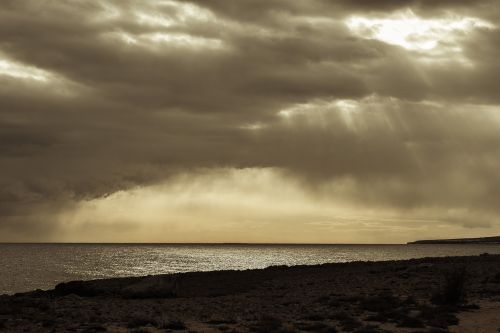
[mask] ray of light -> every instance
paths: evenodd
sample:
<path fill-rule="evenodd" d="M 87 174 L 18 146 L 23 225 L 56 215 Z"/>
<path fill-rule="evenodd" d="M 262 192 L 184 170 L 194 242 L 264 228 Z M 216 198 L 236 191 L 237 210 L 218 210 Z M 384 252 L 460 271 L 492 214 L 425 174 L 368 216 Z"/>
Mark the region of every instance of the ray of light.
<path fill-rule="evenodd" d="M 386 43 L 396 45 L 418 54 L 420 60 L 429 61 L 446 60 L 459 62 L 464 64 L 473 65 L 464 57 L 460 41 L 470 32 L 476 29 L 491 29 L 495 27 L 491 22 L 475 17 L 466 17 L 448 16 L 440 18 L 424 18 L 417 16 L 412 10 L 405 10 L 383 17 L 350 16 L 345 22 L 348 28 L 356 35 L 363 38 L 377 39 Z"/>

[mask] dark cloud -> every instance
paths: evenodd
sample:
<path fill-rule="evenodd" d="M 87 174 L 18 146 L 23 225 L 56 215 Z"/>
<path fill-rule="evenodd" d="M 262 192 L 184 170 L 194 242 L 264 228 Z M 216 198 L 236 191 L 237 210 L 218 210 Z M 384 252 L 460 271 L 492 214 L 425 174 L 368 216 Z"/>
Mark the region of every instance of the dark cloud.
<path fill-rule="evenodd" d="M 455 10 L 459 9 L 463 7 L 473 8 L 489 1 L 475 0 L 377 0 L 373 1 L 367 0 L 359 0 L 353 1 L 345 0 L 341 0 L 337 1 L 342 7 L 351 9 L 381 11 L 394 10 L 402 8 L 418 8 L 430 10 L 442 9 L 443 8 Z"/>
<path fill-rule="evenodd" d="M 485 224 L 494 223 L 500 191 L 498 148 L 500 142 L 496 80 L 500 72 L 498 64 L 498 3 L 487 1 L 244 1 L 233 4 L 221 1 L 179 2 L 107 1 L 41 2 L 27 1 L 6 1 L 0 10 L 0 225 L 27 234 L 43 225 L 58 229 L 49 218 L 80 201 L 105 196 L 122 190 L 154 184 L 179 173 L 202 168 L 236 167 L 278 167 L 320 192 L 322 184 L 340 179 L 351 179 L 353 188 L 342 194 L 352 201 L 398 209 L 433 208 L 444 210 L 460 207 L 483 212 Z M 438 19 L 451 13 L 488 21 L 489 25 L 472 24 L 464 31 L 431 30 L 438 38 L 437 54 L 425 49 L 411 49 L 368 34 L 355 33 L 343 20 L 351 16 L 384 17 L 399 10 L 411 10 L 424 18 Z"/>

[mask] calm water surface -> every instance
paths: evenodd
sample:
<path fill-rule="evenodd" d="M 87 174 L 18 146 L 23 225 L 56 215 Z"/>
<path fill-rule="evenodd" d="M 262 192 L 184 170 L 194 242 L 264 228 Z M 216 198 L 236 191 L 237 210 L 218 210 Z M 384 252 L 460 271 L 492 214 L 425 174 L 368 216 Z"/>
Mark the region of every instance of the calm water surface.
<path fill-rule="evenodd" d="M 356 261 L 360 260 L 367 261 L 405 259 L 434 256 L 477 255 L 485 252 L 500 254 L 500 245 L 178 245 L 156 244 L 147 245 L 129 244 L 0 244 L 0 294 L 26 291 L 36 289 L 51 289 L 59 282 L 110 277 L 133 276 L 178 272 L 236 269 L 263 268 L 272 265 L 290 265 Z"/>

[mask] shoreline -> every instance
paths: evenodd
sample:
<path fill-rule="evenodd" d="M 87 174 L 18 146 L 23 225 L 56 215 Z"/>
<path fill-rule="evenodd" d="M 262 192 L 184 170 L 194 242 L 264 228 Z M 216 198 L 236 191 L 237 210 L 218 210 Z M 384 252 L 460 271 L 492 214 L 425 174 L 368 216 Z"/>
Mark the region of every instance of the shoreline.
<path fill-rule="evenodd" d="M 0 293 L 0 297 L 5 296 L 53 295 L 57 294 L 56 289 L 60 290 L 63 286 L 70 285 L 99 285 L 100 283 L 117 282 L 119 286 L 121 281 L 137 281 L 147 278 L 165 278 L 177 276 L 181 277 L 185 275 L 188 276 L 201 274 L 208 276 L 214 274 L 220 274 L 247 273 L 260 275 L 259 271 L 265 274 L 268 271 L 287 269 L 291 271 L 297 269 L 306 268 L 314 268 L 334 266 L 367 264 L 390 263 L 407 263 L 411 264 L 415 261 L 442 260 L 448 261 L 449 259 L 472 258 L 485 255 L 490 256 L 500 256 L 500 254 L 483 253 L 479 255 L 454 256 L 442 255 L 431 257 L 420 257 L 404 259 L 370 260 L 360 260 L 337 262 L 331 262 L 316 264 L 278 265 L 272 265 L 262 268 L 231 269 L 211 270 L 190 271 L 156 274 L 134 275 L 125 275 L 121 276 L 70 280 L 64 282 L 56 283 L 53 288 L 35 289 L 6 293 Z M 419 244 L 410 243 L 406 244 L 374 244 L 377 245 L 430 245 L 425 243 Z M 74 243 L 51 243 L 57 245 L 66 244 L 70 245 Z M 304 245 L 322 245 L 320 244 L 301 244 Z M 135 243 L 122 243 L 125 244 L 137 245 Z M 349 245 L 347 244 L 331 244 L 334 245 Z M 28 244 L 42 244 L 40 243 L 25 243 Z M 478 245 L 477 243 L 466 245 Z M 23 243 L 11 243 L 14 244 L 25 244 Z M 88 243 L 94 244 L 103 245 L 98 243 Z M 115 245 L 113 242 L 108 244 Z M 449 245 L 447 244 L 437 244 L 440 245 Z M 457 244 L 448 244 L 452 246 Z M 367 245 L 375 245 L 373 244 L 364 244 Z M 77 243 L 81 245 L 85 243 Z M 209 246 L 209 243 L 204 244 Z"/>
<path fill-rule="evenodd" d="M 83 331 L 88 332 L 164 332 L 168 331 L 219 332 L 223 330 L 235 332 L 312 332 L 447 332 L 462 321 L 466 323 L 471 314 L 480 315 L 483 308 L 500 306 L 500 255 L 453 257 L 433 257 L 393 261 L 362 261 L 316 265 L 274 266 L 263 269 L 179 273 L 138 277 L 131 277 L 68 282 L 57 285 L 54 289 L 0 296 L 0 332 L 38 331 L 49 332 Z M 464 298 L 451 303 L 445 296 L 450 276 L 463 280 Z M 461 320 L 464 313 L 469 316 Z"/>
<path fill-rule="evenodd" d="M 151 283 L 161 282 L 163 287 L 167 287 L 168 283 L 176 279 L 185 281 L 190 278 L 199 278 L 206 283 L 210 281 L 215 277 L 231 278 L 245 275 L 262 280 L 270 279 L 277 277 L 281 274 L 288 274 L 292 273 L 299 274 L 303 271 L 327 269 L 364 265 L 371 266 L 371 265 L 390 264 L 414 265 L 431 262 L 432 264 L 447 263 L 458 261 L 458 264 L 463 264 L 462 260 L 466 260 L 479 257 L 493 258 L 497 256 L 500 261 L 500 254 L 493 254 L 485 253 L 477 256 L 443 256 L 416 258 L 397 260 L 362 260 L 330 263 L 314 264 L 288 265 L 273 265 L 263 268 L 215 270 L 207 271 L 194 271 L 136 276 L 127 276 L 68 281 L 56 284 L 52 289 L 43 290 L 39 289 L 11 294 L 6 296 L 27 296 L 31 295 L 58 296 L 63 296 L 69 294 L 73 294 L 84 297 L 88 296 L 90 297 L 99 296 L 100 291 L 104 292 L 106 296 L 115 296 L 137 298 L 154 298 L 155 293 L 142 297 L 137 297 L 133 295 L 128 296 L 125 294 L 114 294 L 115 291 L 123 290 L 127 286 L 132 286 L 147 281 Z M 93 290 L 95 288 L 95 295 L 85 295 L 89 290 Z M 185 297 L 180 295 L 171 297 Z M 210 290 L 205 285 L 205 290 Z M 226 291 L 229 295 L 232 291 Z"/>
<path fill-rule="evenodd" d="M 57 283 L 70 281 L 159 274 L 230 269 L 238 270 L 263 268 L 273 265 L 289 265 L 314 264 L 355 261 L 403 260 L 433 256 L 461 256 L 478 255 L 482 253 L 500 254 L 500 245 L 482 245 L 478 244 L 464 245 L 338 245 L 199 245 L 141 245 L 55 244 L 7 245 L 0 245 L 1 262 L 4 267 L 0 272 L 0 294 L 11 294 L 38 289 L 52 289 Z"/>

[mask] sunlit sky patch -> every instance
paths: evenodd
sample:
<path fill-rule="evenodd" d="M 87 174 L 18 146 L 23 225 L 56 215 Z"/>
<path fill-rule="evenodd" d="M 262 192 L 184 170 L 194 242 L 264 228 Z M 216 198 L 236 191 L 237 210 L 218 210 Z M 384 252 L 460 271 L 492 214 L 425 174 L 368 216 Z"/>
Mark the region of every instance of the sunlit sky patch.
<path fill-rule="evenodd" d="M 10 60 L 0 58 L 0 76 L 3 75 L 19 79 L 29 80 L 44 83 L 49 82 L 51 75 L 45 71 L 39 69 L 34 67 L 30 66 L 23 65 Z"/>
<path fill-rule="evenodd" d="M 328 123 L 336 123 L 340 121 L 347 129 L 353 132 L 358 132 L 366 128 L 365 117 L 376 117 L 374 118 L 386 117 L 383 113 L 370 112 L 379 108 L 381 103 L 386 107 L 391 103 L 390 99 L 386 99 L 373 95 L 360 100 L 345 99 L 323 100 L 319 100 L 298 104 L 282 110 L 278 112 L 278 116 L 284 120 L 287 124 L 306 124 L 309 126 L 321 128 L 329 128 Z M 376 118 L 367 124 L 378 126 Z"/>
<path fill-rule="evenodd" d="M 127 44 L 149 48 L 170 47 L 192 49 L 222 49 L 224 45 L 223 41 L 219 39 L 202 36 L 187 32 L 182 32 L 182 30 L 191 25 L 206 24 L 210 22 L 215 22 L 215 18 L 210 11 L 195 5 L 173 1 L 159 1 L 145 8 L 134 6 L 130 10 L 135 22 L 140 26 L 148 27 L 148 30 L 136 32 L 120 29 L 110 32 L 105 35 L 115 38 Z"/>
<path fill-rule="evenodd" d="M 462 56 L 461 40 L 463 36 L 476 29 L 491 29 L 495 26 L 486 20 L 474 17 L 460 17 L 452 15 L 448 15 L 444 17 L 430 18 L 425 18 L 417 16 L 412 10 L 408 9 L 382 17 L 360 16 L 351 16 L 345 21 L 348 28 L 360 37 L 377 39 L 387 43 L 403 47 L 408 50 L 420 52 L 426 57 L 435 58 L 443 58 L 449 60 L 456 59 L 457 55 Z"/>
<path fill-rule="evenodd" d="M 455 226 L 447 221 L 453 213 L 442 214 L 438 211 L 415 210 L 410 218 L 403 212 L 397 212 L 383 207 L 373 208 L 355 205 L 341 198 L 350 190 L 353 182 L 333 182 L 326 185 L 336 190 L 337 201 L 328 196 L 319 196 L 303 188 L 300 183 L 288 177 L 280 169 L 260 168 L 246 169 L 221 169 L 203 170 L 190 174 L 182 175 L 162 184 L 118 192 L 108 197 L 82 202 L 76 210 L 59 216 L 65 221 L 65 228 L 76 228 L 82 232 L 81 236 L 107 241 L 106 235 L 97 235 L 87 228 L 97 220 L 107 226 L 116 227 L 125 226 L 132 227 L 135 234 L 134 241 L 163 241 L 180 242 L 187 241 L 198 242 L 208 234 L 216 241 L 224 241 L 229 234 L 236 241 L 297 242 L 310 242 L 314 239 L 325 243 L 329 239 L 339 243 L 349 243 L 353 232 L 357 233 L 358 242 L 369 243 L 379 239 L 389 243 L 396 234 L 400 239 L 411 240 L 418 236 L 429 235 L 438 227 L 451 232 L 467 232 L 480 235 L 483 226 L 473 231 L 467 230 L 462 226 Z M 124 236 L 119 230 L 114 236 L 121 240 Z M 166 223 L 171 226 L 165 235 L 163 227 Z M 133 224 L 138 219 L 142 220 L 143 224 Z"/>
<path fill-rule="evenodd" d="M 214 38 L 207 38 L 199 36 L 182 33 L 159 33 L 161 32 L 138 35 L 134 35 L 124 32 L 114 32 L 106 35 L 111 38 L 132 46 L 136 46 L 152 50 L 162 51 L 162 49 L 175 48 L 182 48 L 188 50 L 223 50 L 227 47 L 222 40 Z"/>
<path fill-rule="evenodd" d="M 215 18 L 211 12 L 198 6 L 186 3 L 180 3 L 173 1 L 159 1 L 148 11 L 144 11 L 138 8 L 134 13 L 139 24 L 149 25 L 155 27 L 169 27 L 183 25 L 187 25 L 195 23 L 206 22 L 215 20 Z"/>
<path fill-rule="evenodd" d="M 169 45 L 173 45 L 177 46 L 197 48 L 210 48 L 217 49 L 223 47 L 223 42 L 218 39 L 213 39 L 196 36 L 185 34 L 174 34 L 158 33 L 147 36 L 147 39 L 157 43 L 165 43 Z"/>

